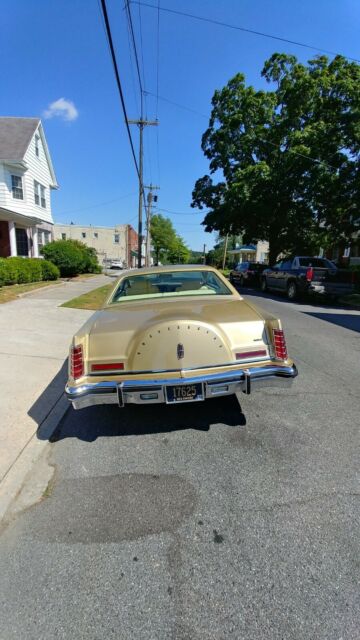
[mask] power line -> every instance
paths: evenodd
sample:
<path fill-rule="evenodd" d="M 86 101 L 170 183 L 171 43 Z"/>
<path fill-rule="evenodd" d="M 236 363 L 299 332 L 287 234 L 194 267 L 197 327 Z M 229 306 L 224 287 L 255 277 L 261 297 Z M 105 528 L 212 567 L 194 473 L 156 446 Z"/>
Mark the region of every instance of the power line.
<path fill-rule="evenodd" d="M 231 29 L 248 33 L 255 35 L 272 39 L 305 48 L 336 56 L 343 54 L 322 48 L 297 41 L 254 30 L 209 18 L 173 9 L 163 7 L 159 7 L 160 12 L 161 11 L 201 21 Z M 133 3 L 153 9 L 158 9 L 156 5 L 138 0 L 132 0 Z M 352 57 L 343 55 L 344 58 L 359 63 L 360 60 Z"/>
<path fill-rule="evenodd" d="M 140 175 L 133 142 L 129 125 L 127 112 L 120 78 L 115 54 L 111 31 L 107 10 L 106 4 L 106 0 L 100 0 L 104 22 L 105 24 L 107 40 L 109 45 L 114 72 L 119 93 L 121 105 L 124 117 L 125 123 L 130 145 L 134 163 L 137 174 L 140 181 Z"/>
<path fill-rule="evenodd" d="M 141 76 L 140 69 L 139 60 L 137 50 L 135 37 L 133 25 L 131 12 L 129 0 L 126 0 L 125 5 L 130 33 L 134 53 L 140 91 L 141 101 L 141 119 L 143 116 L 143 94 L 144 94 Z"/>
<path fill-rule="evenodd" d="M 190 107 L 181 104 L 167 98 L 163 96 L 157 95 L 149 91 L 146 91 L 145 93 L 160 100 L 168 103 L 193 113 L 207 119 L 210 117 Z"/>
<path fill-rule="evenodd" d="M 162 207 L 160 207 L 159 210 L 164 212 L 169 213 L 176 215 L 196 215 L 200 213 L 196 211 L 192 212 L 180 212 L 166 209 Z M 201 212 L 202 213 L 206 214 L 208 212 Z"/>
<path fill-rule="evenodd" d="M 91 209 L 97 208 L 125 199 L 134 195 L 136 195 L 136 191 L 131 193 L 111 200 L 98 203 L 88 206 L 66 211 L 59 214 L 56 214 L 61 216 L 79 212 Z"/>

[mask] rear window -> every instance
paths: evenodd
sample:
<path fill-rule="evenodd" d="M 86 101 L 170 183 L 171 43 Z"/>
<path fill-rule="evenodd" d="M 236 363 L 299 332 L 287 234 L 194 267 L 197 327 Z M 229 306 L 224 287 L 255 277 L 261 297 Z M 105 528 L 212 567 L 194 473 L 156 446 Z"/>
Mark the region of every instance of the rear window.
<path fill-rule="evenodd" d="M 264 269 L 264 265 L 257 263 L 249 263 L 249 267 L 247 267 L 251 270 L 257 271 L 262 270 Z"/>
<path fill-rule="evenodd" d="M 130 275 L 123 278 L 120 282 L 110 302 L 115 303 L 139 299 L 141 300 L 157 298 L 211 295 L 215 296 L 232 295 L 231 291 L 214 272 L 203 270 L 197 271 L 156 272 L 142 275 Z"/>
<path fill-rule="evenodd" d="M 328 268 L 332 268 L 332 269 L 336 268 L 334 264 L 329 261 L 330 260 L 320 258 L 304 257 L 303 258 L 299 258 L 299 265 L 302 267 Z"/>

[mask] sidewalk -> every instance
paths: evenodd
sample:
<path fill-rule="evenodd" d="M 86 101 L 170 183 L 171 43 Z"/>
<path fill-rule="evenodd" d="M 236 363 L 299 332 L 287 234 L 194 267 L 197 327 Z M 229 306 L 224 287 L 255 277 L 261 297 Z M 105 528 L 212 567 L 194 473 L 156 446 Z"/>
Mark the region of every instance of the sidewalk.
<path fill-rule="evenodd" d="M 64 362 L 67 357 L 71 337 L 93 312 L 59 307 L 65 301 L 110 282 L 109 278 L 101 275 L 91 278 L 39 290 L 15 301 L 0 305 L 0 494 L 2 489 L 2 482 L 22 452 L 62 395 L 66 376 L 66 366 Z"/>

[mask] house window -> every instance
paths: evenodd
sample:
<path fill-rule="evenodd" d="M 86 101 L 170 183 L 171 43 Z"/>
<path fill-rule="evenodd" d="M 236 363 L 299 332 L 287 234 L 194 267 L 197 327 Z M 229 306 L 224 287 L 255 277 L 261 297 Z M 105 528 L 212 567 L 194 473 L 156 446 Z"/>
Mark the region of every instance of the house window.
<path fill-rule="evenodd" d="M 34 181 L 34 194 L 35 204 L 42 207 L 42 208 L 46 208 L 45 187 L 36 181 Z"/>
<path fill-rule="evenodd" d="M 98 233 L 96 232 L 94 232 L 94 238 L 97 239 L 98 239 Z"/>
<path fill-rule="evenodd" d="M 44 243 L 45 245 L 50 243 L 51 241 L 51 235 L 50 231 L 44 231 Z"/>
<path fill-rule="evenodd" d="M 85 239 L 86 237 L 86 232 L 82 232 L 82 238 Z"/>
<path fill-rule="evenodd" d="M 61 234 L 62 240 L 66 240 L 66 233 L 63 233 Z"/>
<path fill-rule="evenodd" d="M 39 142 L 40 136 L 36 135 L 35 138 L 35 153 L 38 158 L 40 157 L 40 153 Z"/>
<path fill-rule="evenodd" d="M 42 229 L 37 229 L 38 233 L 38 248 L 40 254 L 40 250 L 44 245 L 44 233 Z"/>
<path fill-rule="evenodd" d="M 119 244 L 119 234 L 114 234 L 114 243 Z"/>
<path fill-rule="evenodd" d="M 16 237 L 17 255 L 20 256 L 28 256 L 28 239 L 26 230 L 22 228 L 16 228 Z"/>
<path fill-rule="evenodd" d="M 19 176 L 15 175 L 11 175 L 12 187 L 12 194 L 13 198 L 23 200 L 23 195 L 22 178 Z"/>

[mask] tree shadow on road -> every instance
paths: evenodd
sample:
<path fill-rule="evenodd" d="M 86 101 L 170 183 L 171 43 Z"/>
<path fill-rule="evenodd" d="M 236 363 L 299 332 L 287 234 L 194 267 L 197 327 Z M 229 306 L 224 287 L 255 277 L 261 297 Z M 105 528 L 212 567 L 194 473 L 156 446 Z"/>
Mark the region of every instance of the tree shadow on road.
<path fill-rule="evenodd" d="M 203 402 L 172 406 L 162 404 L 145 406 L 130 405 L 121 409 L 114 405 L 100 405 L 76 411 L 70 408 L 49 440 L 53 442 L 67 438 L 75 437 L 81 440 L 89 442 L 95 441 L 99 437 L 113 437 L 155 434 L 167 433 L 190 428 L 204 431 L 208 431 L 211 425 L 220 423 L 230 426 L 242 426 L 247 423 L 236 396 L 230 396 L 221 398 L 207 400 Z"/>

